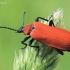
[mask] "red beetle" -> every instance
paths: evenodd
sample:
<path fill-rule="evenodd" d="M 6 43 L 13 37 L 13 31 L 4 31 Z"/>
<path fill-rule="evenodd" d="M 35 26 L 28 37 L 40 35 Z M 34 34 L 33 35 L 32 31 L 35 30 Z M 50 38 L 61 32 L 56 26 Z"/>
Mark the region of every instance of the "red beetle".
<path fill-rule="evenodd" d="M 17 33 L 24 33 L 25 35 L 29 35 L 29 36 L 23 39 L 24 40 L 20 42 L 25 45 L 26 48 L 28 44 L 30 47 L 32 47 L 38 48 L 39 51 L 39 46 L 33 46 L 31 45 L 34 40 L 36 40 L 43 44 L 48 45 L 56 49 L 58 52 L 59 53 L 62 55 L 64 54 L 63 51 L 70 51 L 70 32 L 67 31 L 63 29 L 56 27 L 55 26 L 52 20 L 48 20 L 44 18 L 40 17 L 37 17 L 34 23 L 26 25 L 25 27 L 23 26 L 18 29 L 18 30 L 7 27 L 5 27 L 1 26 L 0 28 L 4 28 L 12 30 L 17 31 Z M 49 22 L 49 25 L 46 25 L 40 22 L 39 23 L 39 19 L 42 19 Z M 26 43 L 23 43 L 28 40 L 30 37 L 32 38 L 27 45 Z M 24 24 L 24 21 L 23 22 Z"/>

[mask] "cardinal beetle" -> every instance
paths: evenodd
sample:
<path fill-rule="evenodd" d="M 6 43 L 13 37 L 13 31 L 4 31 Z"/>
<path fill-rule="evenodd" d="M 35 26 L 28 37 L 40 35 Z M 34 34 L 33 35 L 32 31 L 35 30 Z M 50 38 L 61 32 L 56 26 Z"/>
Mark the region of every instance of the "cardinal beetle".
<path fill-rule="evenodd" d="M 63 51 L 70 51 L 70 32 L 67 31 L 63 29 L 56 27 L 55 26 L 52 20 L 48 19 L 50 20 L 41 17 L 37 17 L 35 21 L 36 22 L 34 22 L 31 24 L 29 24 L 24 27 L 24 18 L 23 21 L 23 25 L 17 30 L 12 28 L 1 26 L 0 27 L 1 28 L 3 28 L 13 30 L 17 32 L 18 33 L 22 33 L 26 35 L 30 35 L 29 36 L 25 38 L 20 42 L 25 45 L 26 48 L 28 44 L 30 47 L 33 47 L 38 48 L 39 51 L 39 46 L 32 46 L 33 41 L 36 40 L 43 44 L 48 45 L 56 49 L 56 51 L 62 55 L 64 54 Z M 39 19 L 45 20 L 45 21 L 49 22 L 49 25 L 46 25 L 40 22 L 39 23 Z M 27 45 L 25 42 L 31 37 L 32 38 Z M 25 11 L 23 15 L 25 15 L 26 12 Z M 53 16 L 52 14 L 50 18 Z"/>

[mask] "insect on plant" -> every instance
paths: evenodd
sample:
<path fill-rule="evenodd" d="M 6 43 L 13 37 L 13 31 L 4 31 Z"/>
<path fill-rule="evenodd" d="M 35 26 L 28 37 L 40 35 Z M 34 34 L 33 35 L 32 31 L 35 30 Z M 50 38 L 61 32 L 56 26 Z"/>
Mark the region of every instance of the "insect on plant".
<path fill-rule="evenodd" d="M 49 19 L 46 19 L 41 17 L 37 17 L 35 21 L 36 22 L 34 22 L 31 24 L 29 24 L 24 27 L 24 16 L 26 12 L 24 12 L 23 17 L 23 22 L 21 27 L 17 30 L 12 28 L 1 26 L 0 27 L 1 28 L 9 29 L 17 32 L 18 33 L 22 33 L 26 35 L 29 35 L 20 42 L 24 45 L 25 45 L 25 47 L 21 49 L 23 49 L 27 47 L 27 45 L 31 47 L 37 48 L 39 52 L 39 46 L 32 46 L 33 41 L 36 40 L 43 44 L 48 45 L 51 47 L 53 47 L 56 51 L 62 55 L 64 54 L 63 51 L 70 51 L 70 32 L 69 32 L 66 30 L 59 28 L 55 26 L 53 20 L 51 20 L 51 17 L 54 15 L 52 14 Z M 39 19 L 45 20 L 45 21 L 49 22 L 49 25 L 46 25 L 40 22 L 39 23 Z M 30 38 L 32 38 L 29 42 L 28 44 L 24 43 Z"/>

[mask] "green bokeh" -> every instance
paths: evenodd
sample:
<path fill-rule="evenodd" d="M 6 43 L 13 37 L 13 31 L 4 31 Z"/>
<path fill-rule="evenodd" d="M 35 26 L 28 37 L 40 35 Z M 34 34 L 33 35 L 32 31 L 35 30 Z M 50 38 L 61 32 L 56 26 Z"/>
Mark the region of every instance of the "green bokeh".
<path fill-rule="evenodd" d="M 70 19 L 69 21 L 70 15 L 70 0 L 0 0 L 0 26 L 6 26 L 11 27 L 17 29 L 22 25 L 22 15 L 25 10 L 27 13 L 25 17 L 25 25 L 29 23 L 35 22 L 34 21 L 37 16 L 45 17 L 48 17 L 51 13 L 59 8 L 62 8 L 64 13 L 64 22 L 67 30 L 70 30 Z M 19 48 L 24 46 L 21 43 L 21 39 L 22 41 L 25 36 L 22 34 L 18 34 L 12 31 L 3 29 L 0 29 L 0 70 L 13 70 L 13 65 L 15 53 L 16 50 L 18 53 Z M 70 54 L 69 52 L 65 52 L 65 55 L 63 56 L 61 56 L 60 60 L 57 66 L 54 70 L 70 70 Z"/>

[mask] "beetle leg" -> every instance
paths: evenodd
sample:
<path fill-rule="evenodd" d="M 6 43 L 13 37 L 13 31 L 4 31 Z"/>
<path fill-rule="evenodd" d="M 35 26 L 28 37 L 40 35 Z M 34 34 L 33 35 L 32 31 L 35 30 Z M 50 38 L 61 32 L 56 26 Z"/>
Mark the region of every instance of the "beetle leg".
<path fill-rule="evenodd" d="M 40 17 L 37 17 L 35 21 L 39 21 L 39 19 L 42 19 L 48 22 L 49 22 L 49 26 L 53 26 L 52 25 L 55 27 L 53 20 L 48 19 L 50 20 Z"/>
<path fill-rule="evenodd" d="M 37 48 L 37 52 L 36 56 L 38 56 L 40 49 L 39 51 L 39 46 L 31 46 L 29 47 Z"/>
<path fill-rule="evenodd" d="M 28 37 L 24 38 L 22 42 L 23 42 L 27 41 L 30 37 L 29 35 Z"/>
<path fill-rule="evenodd" d="M 64 55 L 63 51 L 59 49 L 56 49 L 55 47 L 55 49 L 59 54 Z"/>
<path fill-rule="evenodd" d="M 35 39 L 31 39 L 28 44 L 28 46 L 35 48 L 37 48 L 38 50 L 37 54 L 35 55 L 37 56 L 39 54 L 39 46 L 32 46 L 32 44 L 34 40 Z"/>
<path fill-rule="evenodd" d="M 39 46 L 31 46 L 29 47 L 37 48 L 37 51 L 36 56 L 38 56 L 39 52 Z"/>
<path fill-rule="evenodd" d="M 28 46 L 36 48 L 38 48 L 38 52 L 39 50 L 39 46 L 32 46 L 32 44 L 34 40 L 35 39 L 31 39 L 28 44 Z"/>
<path fill-rule="evenodd" d="M 42 19 L 48 22 L 49 20 L 41 17 L 37 17 L 35 21 L 39 21 L 39 19 Z"/>
<path fill-rule="evenodd" d="M 20 49 L 25 49 L 27 46 L 26 42 L 25 44 L 24 42 L 28 40 L 30 37 L 31 36 L 29 36 L 25 38 L 20 42 L 26 46 L 23 48 Z"/>
<path fill-rule="evenodd" d="M 28 46 L 31 46 L 34 40 L 33 38 L 29 41 Z"/>
<path fill-rule="evenodd" d="M 50 20 L 49 22 L 49 26 L 53 26 L 52 25 L 55 27 L 53 20 Z"/>
<path fill-rule="evenodd" d="M 24 48 L 19 48 L 23 50 L 24 49 L 27 47 L 27 44 L 23 42 L 22 44 L 26 45 L 25 46 Z"/>

